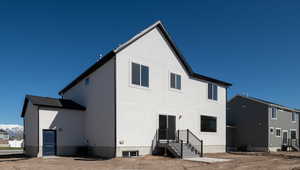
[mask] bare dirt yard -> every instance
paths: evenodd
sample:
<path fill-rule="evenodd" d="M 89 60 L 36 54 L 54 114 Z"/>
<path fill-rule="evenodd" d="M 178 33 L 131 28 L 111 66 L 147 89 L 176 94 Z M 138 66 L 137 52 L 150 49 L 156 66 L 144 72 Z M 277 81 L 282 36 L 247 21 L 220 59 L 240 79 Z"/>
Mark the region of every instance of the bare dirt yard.
<path fill-rule="evenodd" d="M 0 155 L 0 169 L 3 170 L 9 169 L 10 170 L 72 170 L 90 170 L 94 169 L 105 170 L 140 170 L 144 169 L 149 170 L 218 170 L 300 170 L 300 153 L 295 152 L 287 153 L 280 152 L 281 153 L 238 153 L 208 154 L 204 156 L 208 157 L 223 158 L 233 160 L 228 162 L 212 163 L 207 163 L 187 161 L 178 159 L 155 156 L 149 156 L 134 158 L 117 158 L 109 160 L 104 160 L 92 158 L 63 157 L 55 158 L 27 158 L 20 155 Z"/>

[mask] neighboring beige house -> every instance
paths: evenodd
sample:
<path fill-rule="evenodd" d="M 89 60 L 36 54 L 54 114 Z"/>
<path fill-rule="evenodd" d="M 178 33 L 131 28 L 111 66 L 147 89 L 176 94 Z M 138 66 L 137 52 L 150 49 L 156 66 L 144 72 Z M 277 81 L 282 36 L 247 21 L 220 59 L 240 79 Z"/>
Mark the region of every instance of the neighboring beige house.
<path fill-rule="evenodd" d="M 113 50 L 103 57 L 59 92 L 61 99 L 57 99 L 34 96 L 26 96 L 22 116 L 24 117 L 25 151 L 27 155 L 35 156 L 56 155 L 73 155 L 86 146 L 88 152 L 96 156 L 105 157 L 135 156 L 158 153 L 165 148 L 176 157 L 196 156 L 209 152 L 225 152 L 226 142 L 226 104 L 227 88 L 232 84 L 195 73 L 174 44 L 161 22 L 156 22 L 128 41 Z M 179 151 L 182 147 L 184 152 Z"/>

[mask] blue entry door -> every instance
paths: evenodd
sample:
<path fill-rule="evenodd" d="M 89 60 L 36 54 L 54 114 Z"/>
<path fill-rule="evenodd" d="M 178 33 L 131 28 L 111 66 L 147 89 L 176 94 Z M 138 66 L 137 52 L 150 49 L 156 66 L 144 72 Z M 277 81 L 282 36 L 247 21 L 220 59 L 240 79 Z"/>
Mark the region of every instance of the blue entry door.
<path fill-rule="evenodd" d="M 43 156 L 51 156 L 56 155 L 56 131 L 54 130 L 43 130 Z"/>

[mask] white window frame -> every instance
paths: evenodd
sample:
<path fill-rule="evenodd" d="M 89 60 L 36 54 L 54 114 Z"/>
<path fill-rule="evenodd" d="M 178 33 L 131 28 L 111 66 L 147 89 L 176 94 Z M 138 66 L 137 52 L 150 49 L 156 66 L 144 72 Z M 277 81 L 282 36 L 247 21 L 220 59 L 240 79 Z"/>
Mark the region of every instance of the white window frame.
<path fill-rule="evenodd" d="M 296 123 L 297 121 L 297 117 L 296 112 L 292 112 L 291 117 L 291 119 L 292 123 Z M 293 120 L 293 113 L 294 115 L 295 120 Z"/>
<path fill-rule="evenodd" d="M 217 102 L 219 101 L 219 96 L 220 98 L 219 93 L 219 86 L 216 84 L 209 82 L 207 84 L 207 97 L 208 101 Z M 212 99 L 209 99 L 208 95 L 209 93 L 209 84 L 212 84 L 212 95 Z M 217 100 L 215 100 L 213 99 L 214 93 L 214 89 L 213 91 L 214 88 L 213 87 L 216 86 L 217 88 Z"/>
<path fill-rule="evenodd" d="M 139 151 L 137 150 L 133 150 L 129 151 L 122 151 L 122 157 L 126 157 L 124 156 L 124 152 L 128 152 L 128 157 L 138 157 L 139 155 Z M 136 153 L 136 155 L 134 156 L 132 156 L 132 153 Z"/>
<path fill-rule="evenodd" d="M 173 72 L 169 71 L 169 89 L 172 90 L 180 92 L 182 89 L 182 81 L 183 83 L 182 79 L 182 75 L 175 72 Z M 175 88 L 172 88 L 171 85 L 171 74 L 174 74 L 175 76 Z M 180 76 L 180 81 L 181 79 L 180 86 L 181 86 L 180 89 L 176 88 L 177 82 L 177 80 L 176 76 Z"/>
<path fill-rule="evenodd" d="M 277 120 L 278 114 L 278 109 L 275 107 L 271 107 L 271 120 Z M 275 109 L 275 116 L 273 119 L 273 109 Z"/>
<path fill-rule="evenodd" d="M 270 127 L 269 129 L 269 133 L 272 134 L 274 134 L 274 127 Z M 272 128 L 273 132 L 270 131 Z"/>
<path fill-rule="evenodd" d="M 150 88 L 150 66 L 148 65 L 142 64 L 139 62 L 138 62 L 131 60 L 129 63 L 129 86 L 132 87 L 142 89 L 149 90 Z M 136 64 L 140 65 L 140 75 L 139 73 L 140 79 L 140 83 L 139 85 L 135 84 L 132 83 L 132 65 L 133 63 Z M 148 87 L 144 86 L 141 85 L 142 80 L 141 67 L 144 66 L 148 67 Z"/>
<path fill-rule="evenodd" d="M 218 134 L 218 120 L 219 122 L 218 116 L 214 115 L 202 114 L 200 116 L 200 124 L 199 122 L 200 126 L 199 125 L 200 130 L 198 130 L 202 133 L 211 134 Z M 201 116 L 211 117 L 216 118 L 216 132 L 212 132 L 202 131 L 201 126 Z"/>
<path fill-rule="evenodd" d="M 290 129 L 290 135 L 289 133 L 291 139 L 291 132 L 294 131 L 296 132 L 296 140 L 298 136 L 297 135 L 297 129 Z"/>
<path fill-rule="evenodd" d="M 275 128 L 275 136 L 280 138 L 282 135 L 282 129 L 280 128 Z M 277 134 L 277 130 L 280 130 L 280 135 L 278 136 Z"/>
<path fill-rule="evenodd" d="M 287 143 L 285 145 L 289 144 L 288 143 L 289 138 L 290 138 L 289 134 L 290 134 L 288 130 L 282 130 L 281 134 L 282 132 L 281 136 L 282 140 L 283 143 L 283 133 L 286 132 L 287 134 Z"/>

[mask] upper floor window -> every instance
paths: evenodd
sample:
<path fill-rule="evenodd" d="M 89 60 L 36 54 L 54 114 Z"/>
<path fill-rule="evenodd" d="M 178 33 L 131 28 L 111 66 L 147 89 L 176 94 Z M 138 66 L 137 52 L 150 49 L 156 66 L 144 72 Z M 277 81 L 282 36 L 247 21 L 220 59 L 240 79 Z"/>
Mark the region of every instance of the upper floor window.
<path fill-rule="evenodd" d="M 89 77 L 88 79 L 87 77 L 85 80 L 85 85 L 89 85 L 90 81 Z"/>
<path fill-rule="evenodd" d="M 217 132 L 217 119 L 216 117 L 208 116 L 201 116 L 201 132 Z"/>
<path fill-rule="evenodd" d="M 181 90 L 181 76 L 177 74 L 173 73 L 171 73 L 170 76 L 170 87 L 176 89 Z"/>
<path fill-rule="evenodd" d="M 271 118 L 273 119 L 277 119 L 277 108 L 273 107 L 272 106 Z"/>
<path fill-rule="evenodd" d="M 147 66 L 135 63 L 132 63 L 131 74 L 131 82 L 132 84 L 141 86 L 145 87 L 149 87 L 149 67 Z"/>
<path fill-rule="evenodd" d="M 217 101 L 218 99 L 218 86 L 214 84 L 210 83 L 208 83 L 208 99 Z"/>
<path fill-rule="evenodd" d="M 297 118 L 296 119 L 297 116 L 295 112 L 292 112 L 292 121 L 295 122 L 296 122 Z"/>

